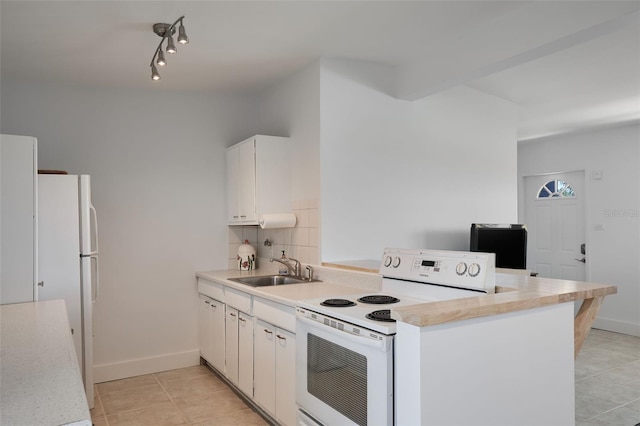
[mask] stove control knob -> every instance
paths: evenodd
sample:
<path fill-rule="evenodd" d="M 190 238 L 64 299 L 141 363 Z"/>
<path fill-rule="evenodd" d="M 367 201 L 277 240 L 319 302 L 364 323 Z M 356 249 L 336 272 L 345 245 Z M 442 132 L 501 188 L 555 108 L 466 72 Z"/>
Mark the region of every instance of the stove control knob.
<path fill-rule="evenodd" d="M 463 262 L 459 262 L 456 267 L 456 271 L 457 275 L 461 276 L 464 275 L 467 270 L 467 264 Z"/>
<path fill-rule="evenodd" d="M 392 266 L 395 268 L 398 268 L 400 266 L 401 262 L 401 258 L 399 257 L 395 257 L 393 260 Z"/>
<path fill-rule="evenodd" d="M 474 263 L 469 266 L 469 274 L 471 277 L 475 277 L 479 274 L 481 269 L 479 264 L 475 263 Z"/>
<path fill-rule="evenodd" d="M 391 256 L 386 256 L 384 259 L 384 265 L 385 267 L 389 267 L 391 264 L 392 260 Z"/>

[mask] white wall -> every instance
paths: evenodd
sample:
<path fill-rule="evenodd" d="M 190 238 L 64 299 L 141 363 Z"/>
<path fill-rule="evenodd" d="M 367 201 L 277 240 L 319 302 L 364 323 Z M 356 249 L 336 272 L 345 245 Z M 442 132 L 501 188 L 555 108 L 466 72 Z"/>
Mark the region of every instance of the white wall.
<path fill-rule="evenodd" d="M 225 146 L 239 140 L 252 131 L 249 127 L 255 121 L 252 102 L 240 97 L 148 90 L 92 89 L 18 84 L 3 80 L 1 99 L 2 117 L 1 132 L 36 136 L 39 141 L 39 168 L 44 169 L 62 169 L 74 174 L 91 174 L 93 201 L 98 213 L 100 240 L 100 295 L 94 309 L 96 381 L 102 381 L 198 363 L 196 271 L 227 268 L 227 229 L 225 219 Z"/>
<path fill-rule="evenodd" d="M 265 91 L 259 96 L 257 102 L 258 110 L 257 133 L 278 136 L 290 136 L 293 145 L 292 162 L 292 200 L 318 199 L 320 195 L 320 167 L 319 162 L 320 140 L 320 73 L 319 62 L 314 62 L 302 70 Z"/>
<path fill-rule="evenodd" d="M 520 185 L 524 185 L 524 176 L 571 170 L 585 170 L 585 186 L 586 190 L 585 211 L 587 255 L 587 281 L 618 285 L 618 294 L 606 297 L 595 326 L 614 331 L 640 336 L 640 213 L 640 124 L 589 132 L 555 137 L 520 144 L 518 151 L 518 172 Z M 602 171 L 602 179 L 598 180 L 592 175 L 596 171 Z M 604 224 L 604 230 L 594 230 L 594 224 Z M 520 206 L 524 206 L 524 199 L 519 199 Z"/>
<path fill-rule="evenodd" d="M 321 72 L 321 176 L 322 183 L 321 224 L 322 261 L 378 258 L 385 247 L 426 248 L 469 250 L 469 226 L 474 222 L 516 223 L 517 219 L 517 143 L 516 138 L 517 110 L 514 104 L 466 87 L 455 88 L 415 102 L 401 101 L 390 96 L 393 69 L 359 62 L 340 60 L 323 60 Z"/>
<path fill-rule="evenodd" d="M 284 80 L 266 90 L 256 97 L 257 119 L 255 126 L 255 133 L 278 136 L 289 136 L 292 143 L 291 184 L 292 209 L 298 220 L 295 228 L 265 230 L 248 227 L 231 229 L 229 236 L 229 255 L 235 265 L 235 254 L 240 243 L 246 239 L 255 244 L 260 258 L 279 257 L 282 249 L 289 256 L 297 259 L 304 264 L 318 264 L 320 260 L 319 250 L 318 209 L 320 194 L 320 67 L 316 61 Z M 262 244 L 267 237 L 273 244 L 267 248 Z"/>

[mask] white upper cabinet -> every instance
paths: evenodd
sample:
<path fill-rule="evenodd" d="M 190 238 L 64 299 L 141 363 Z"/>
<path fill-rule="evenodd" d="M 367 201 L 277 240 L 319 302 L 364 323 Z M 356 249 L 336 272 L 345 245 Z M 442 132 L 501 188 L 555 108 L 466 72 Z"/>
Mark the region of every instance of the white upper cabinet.
<path fill-rule="evenodd" d="M 290 139 L 285 137 L 279 137 L 256 135 L 227 149 L 227 184 L 228 224 L 233 225 L 257 225 L 261 214 L 289 213 L 291 209 L 290 146 Z"/>

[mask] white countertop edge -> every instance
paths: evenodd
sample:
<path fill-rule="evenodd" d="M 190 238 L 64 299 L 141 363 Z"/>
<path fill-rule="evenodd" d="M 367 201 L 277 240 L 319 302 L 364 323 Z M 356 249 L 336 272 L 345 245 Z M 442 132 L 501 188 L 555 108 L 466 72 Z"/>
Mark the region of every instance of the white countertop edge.
<path fill-rule="evenodd" d="M 288 306 L 295 308 L 297 301 L 319 297 L 362 293 L 364 291 L 379 291 L 382 279 L 379 275 L 365 272 L 351 271 L 340 269 L 314 265 L 315 277 L 321 281 L 316 282 L 264 287 L 254 287 L 232 281 L 229 278 L 271 275 L 277 274 L 277 266 L 262 268 L 250 271 L 228 270 L 220 270 L 196 272 L 196 277 L 210 281 Z"/>

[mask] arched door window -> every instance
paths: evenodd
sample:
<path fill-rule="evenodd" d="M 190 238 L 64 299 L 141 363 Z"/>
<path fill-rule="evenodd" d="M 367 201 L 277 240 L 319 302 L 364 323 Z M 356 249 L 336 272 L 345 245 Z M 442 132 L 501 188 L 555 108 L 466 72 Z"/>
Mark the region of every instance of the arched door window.
<path fill-rule="evenodd" d="M 539 190 L 537 195 L 537 199 L 548 198 L 576 197 L 573 188 L 566 181 L 560 180 L 551 180 L 543 185 Z"/>

